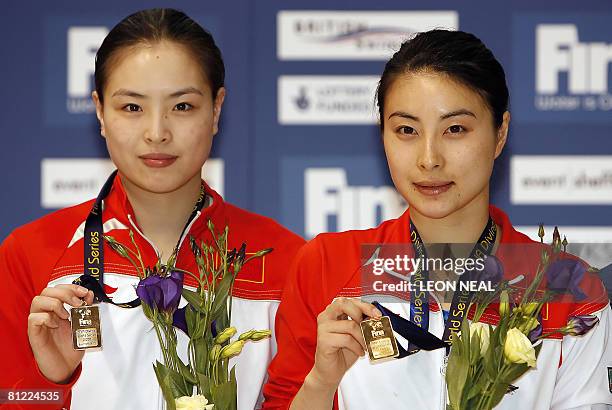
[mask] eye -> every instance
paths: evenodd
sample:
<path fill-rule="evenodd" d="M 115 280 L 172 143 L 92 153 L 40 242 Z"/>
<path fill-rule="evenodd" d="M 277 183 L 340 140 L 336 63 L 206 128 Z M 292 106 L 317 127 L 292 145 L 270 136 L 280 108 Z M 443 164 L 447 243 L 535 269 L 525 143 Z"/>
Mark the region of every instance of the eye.
<path fill-rule="evenodd" d="M 194 107 L 190 104 L 185 102 L 183 102 L 175 105 L 174 109 L 178 111 L 188 111 L 192 109 Z"/>
<path fill-rule="evenodd" d="M 405 135 L 416 135 L 417 133 L 415 129 L 413 127 L 407 126 L 404 125 L 397 128 L 396 131 L 398 134 Z"/>
<path fill-rule="evenodd" d="M 127 104 L 123 107 L 124 112 L 125 111 L 130 112 L 137 112 L 142 111 L 142 109 L 139 105 L 131 103 Z"/>
<path fill-rule="evenodd" d="M 456 134 L 466 132 L 466 130 L 463 126 L 459 125 L 451 125 L 450 128 L 449 126 L 445 132 L 445 133 Z"/>

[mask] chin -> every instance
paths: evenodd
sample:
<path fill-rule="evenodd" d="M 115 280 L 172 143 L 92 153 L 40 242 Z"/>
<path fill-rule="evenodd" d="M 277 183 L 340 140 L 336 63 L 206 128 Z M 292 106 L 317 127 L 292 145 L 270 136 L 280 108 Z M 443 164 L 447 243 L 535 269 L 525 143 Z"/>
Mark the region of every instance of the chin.
<path fill-rule="evenodd" d="M 412 210 L 417 212 L 424 217 L 432 219 L 442 219 L 454 213 L 458 208 L 455 204 L 443 198 L 436 199 L 408 197 L 409 208 Z"/>
<path fill-rule="evenodd" d="M 414 206 L 410 208 L 414 209 L 423 216 L 432 219 L 442 219 L 452 214 L 456 209 L 449 207 L 435 206 L 431 206 L 426 205 L 422 206 Z"/>
<path fill-rule="evenodd" d="M 151 176 L 137 177 L 133 179 L 128 177 L 131 183 L 136 186 L 141 190 L 157 194 L 164 194 L 173 192 L 184 186 L 190 179 L 180 178 L 170 175 L 157 175 Z"/>

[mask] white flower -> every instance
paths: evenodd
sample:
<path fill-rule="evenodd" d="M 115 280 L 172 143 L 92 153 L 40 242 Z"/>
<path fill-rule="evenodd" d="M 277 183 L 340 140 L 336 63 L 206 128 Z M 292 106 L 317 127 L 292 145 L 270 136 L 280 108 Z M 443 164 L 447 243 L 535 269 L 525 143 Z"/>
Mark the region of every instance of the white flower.
<path fill-rule="evenodd" d="M 213 410 L 213 404 L 209 404 L 205 396 L 201 395 L 194 395 L 192 396 L 183 396 L 179 398 L 175 399 L 176 410 Z"/>
<path fill-rule="evenodd" d="M 507 361 L 514 363 L 526 363 L 530 367 L 536 367 L 536 358 L 535 351 L 530 341 L 517 327 L 510 329 L 507 333 L 504 348 L 504 355 Z"/>
<path fill-rule="evenodd" d="M 480 342 L 480 350 L 481 356 L 484 356 L 489 346 L 490 338 L 490 332 L 489 325 L 480 322 L 470 323 L 470 341 L 475 333 L 477 334 Z"/>

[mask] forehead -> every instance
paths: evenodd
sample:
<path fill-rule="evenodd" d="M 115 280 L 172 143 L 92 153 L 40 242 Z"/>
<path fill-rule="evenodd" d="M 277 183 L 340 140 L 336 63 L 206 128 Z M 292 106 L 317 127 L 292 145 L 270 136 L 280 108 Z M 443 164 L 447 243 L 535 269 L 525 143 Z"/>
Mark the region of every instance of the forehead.
<path fill-rule="evenodd" d="M 434 113 L 454 111 L 458 109 L 468 109 L 474 112 L 489 111 L 487 104 L 481 94 L 446 74 L 432 71 L 418 71 L 399 75 L 391 82 L 385 97 L 385 112 L 390 113 L 397 110 L 430 112 Z"/>
<path fill-rule="evenodd" d="M 141 91 L 150 90 L 172 90 L 192 86 L 210 92 L 206 77 L 201 65 L 187 47 L 177 43 L 168 41 L 163 41 L 158 43 L 141 43 L 118 50 L 112 57 L 108 64 L 106 93 L 114 89 L 123 88 L 134 88 Z"/>

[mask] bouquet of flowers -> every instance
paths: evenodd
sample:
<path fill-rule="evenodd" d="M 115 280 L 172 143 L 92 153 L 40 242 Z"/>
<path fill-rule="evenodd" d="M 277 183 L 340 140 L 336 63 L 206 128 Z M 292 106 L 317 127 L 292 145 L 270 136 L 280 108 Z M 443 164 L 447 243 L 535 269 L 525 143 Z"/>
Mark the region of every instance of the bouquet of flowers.
<path fill-rule="evenodd" d="M 209 220 L 208 228 L 212 236 L 212 244 L 198 243 L 193 237 L 189 238 L 190 246 L 198 267 L 197 275 L 175 267 L 177 248 L 164 265 L 159 259 L 153 268 L 145 266 L 131 230 L 130 237 L 134 250 L 118 242 L 113 237 L 104 236 L 111 248 L 129 261 L 137 270 L 141 279 L 136 289 L 144 314 L 152 323 L 162 350 L 163 363 L 157 361 L 153 365 L 156 376 L 169 410 L 191 409 L 204 410 L 216 409 L 231 410 L 237 407 L 237 388 L 235 367 L 229 368 L 229 359 L 240 354 L 247 341 L 257 341 L 270 337 L 270 330 L 250 330 L 241 334 L 232 341 L 238 330 L 231 326 L 232 291 L 236 277 L 245 263 L 254 258 L 262 257 L 273 249 L 261 250 L 247 258 L 245 244 L 238 250 L 227 251 L 228 227 L 222 234 L 216 235 L 213 224 Z M 176 326 L 186 332 L 189 337 L 187 364 L 177 354 L 177 339 Z M 184 274 L 193 277 L 197 283 L 196 291 L 183 288 Z M 182 296 L 187 302 L 187 307 L 178 308 Z"/>
<path fill-rule="evenodd" d="M 579 300 L 585 297 L 578 286 L 586 270 L 582 262 L 576 259 L 564 257 L 567 241 L 560 242 L 560 235 L 555 227 L 552 246 L 541 250 L 541 259 L 533 281 L 526 289 L 518 289 L 507 281 L 501 281 L 495 292 L 481 292 L 474 297 L 475 309 L 471 324 L 466 315 L 461 325 L 460 334 L 453 334 L 451 351 L 447 361 L 446 378 L 449 403 L 447 410 L 489 410 L 501 402 L 505 394 L 518 389 L 511 384 L 531 368 L 535 368 L 542 340 L 553 333 L 576 336 L 585 334 L 600 321 L 596 316 L 571 316 L 566 326 L 554 332 L 543 334 L 541 309 L 558 294 L 569 291 Z M 479 322 L 487 307 L 493 300 L 499 300 L 499 324 L 495 327 Z M 503 266 L 494 256 L 490 256 L 500 272 L 498 277 L 503 277 Z M 540 285 L 546 275 L 546 289 L 541 290 Z M 541 225 L 539 235 L 543 239 L 544 233 Z M 564 252 L 560 252 L 563 244 Z"/>

